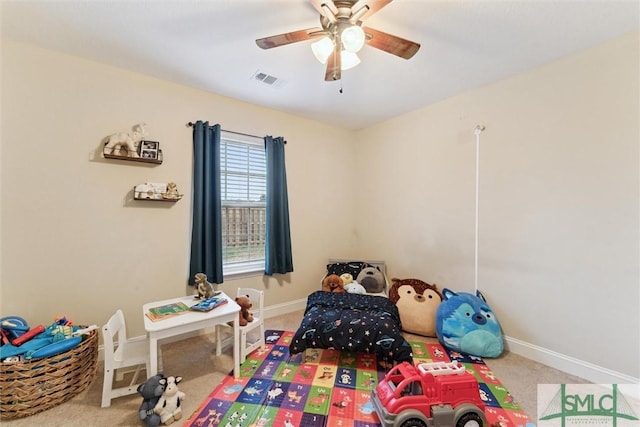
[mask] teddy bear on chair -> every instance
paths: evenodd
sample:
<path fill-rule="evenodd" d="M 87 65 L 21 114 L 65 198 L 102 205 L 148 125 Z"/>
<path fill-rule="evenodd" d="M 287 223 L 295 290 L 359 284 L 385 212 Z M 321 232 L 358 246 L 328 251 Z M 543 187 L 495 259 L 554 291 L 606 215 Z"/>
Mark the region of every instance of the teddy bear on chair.
<path fill-rule="evenodd" d="M 253 321 L 253 314 L 249 310 L 252 306 L 251 301 L 248 296 L 240 296 L 235 298 L 236 302 L 241 308 L 239 315 L 239 326 L 246 326 L 248 323 Z"/>

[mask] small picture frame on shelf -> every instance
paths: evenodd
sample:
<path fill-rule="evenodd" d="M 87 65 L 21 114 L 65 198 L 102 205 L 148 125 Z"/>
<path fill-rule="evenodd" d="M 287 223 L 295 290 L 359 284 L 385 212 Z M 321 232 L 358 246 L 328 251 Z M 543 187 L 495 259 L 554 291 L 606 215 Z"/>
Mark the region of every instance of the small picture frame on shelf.
<path fill-rule="evenodd" d="M 141 158 L 146 159 L 158 160 L 159 146 L 159 142 L 157 141 L 142 140 L 139 145 L 140 149 L 140 153 L 139 154 Z"/>

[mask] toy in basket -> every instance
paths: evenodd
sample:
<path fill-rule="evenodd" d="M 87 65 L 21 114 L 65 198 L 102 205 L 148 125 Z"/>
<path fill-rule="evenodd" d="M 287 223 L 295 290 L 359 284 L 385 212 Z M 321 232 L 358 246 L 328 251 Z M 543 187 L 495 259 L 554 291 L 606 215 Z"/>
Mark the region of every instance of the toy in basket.
<path fill-rule="evenodd" d="M 15 361 L 35 359 L 53 356 L 72 349 L 83 341 L 83 337 L 96 329 L 96 325 L 82 328 L 74 326 L 63 317 L 56 319 L 54 323 L 48 327 L 40 325 L 30 328 L 22 318 L 15 316 L 11 316 L 0 319 L 0 327 L 2 342 L 0 349 L 0 361 Z"/>
<path fill-rule="evenodd" d="M 89 327 L 73 326 L 63 318 L 59 320 L 39 333 L 35 332 L 42 330 L 39 326 L 24 329 L 27 323 L 14 316 L 8 323 L 2 325 L 3 336 L 12 337 L 11 342 L 4 343 L 0 349 L 1 360 L 0 367 L 0 416 L 2 420 L 26 417 L 43 411 L 71 399 L 86 389 L 90 384 L 96 373 L 98 350 L 98 336 L 94 326 Z M 16 333 L 16 327 L 21 330 Z"/>

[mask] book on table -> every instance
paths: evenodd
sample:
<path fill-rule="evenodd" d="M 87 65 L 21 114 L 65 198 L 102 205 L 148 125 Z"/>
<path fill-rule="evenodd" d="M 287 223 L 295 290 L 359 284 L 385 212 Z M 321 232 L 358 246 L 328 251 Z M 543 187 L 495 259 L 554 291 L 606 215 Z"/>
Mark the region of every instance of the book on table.
<path fill-rule="evenodd" d="M 205 312 L 210 311 L 228 302 L 227 298 L 217 297 L 216 296 L 203 300 L 196 304 L 191 307 L 191 310 Z"/>
<path fill-rule="evenodd" d="M 147 317 L 153 321 L 156 321 L 172 317 L 189 311 L 189 306 L 182 302 L 178 302 L 150 308 L 148 312 L 146 313 Z"/>

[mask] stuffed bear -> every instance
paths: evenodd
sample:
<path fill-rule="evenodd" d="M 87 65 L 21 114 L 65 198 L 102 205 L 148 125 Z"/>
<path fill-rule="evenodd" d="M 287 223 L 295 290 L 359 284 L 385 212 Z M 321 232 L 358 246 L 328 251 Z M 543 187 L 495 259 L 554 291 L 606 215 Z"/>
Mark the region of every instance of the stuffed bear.
<path fill-rule="evenodd" d="M 504 346 L 502 332 L 499 322 L 480 291 L 474 294 L 463 292 L 456 293 L 446 288 L 442 291 L 443 299 L 437 311 L 436 328 L 438 338 L 443 345 L 449 349 L 481 357 L 498 357 L 503 352 Z"/>
<path fill-rule="evenodd" d="M 339 293 L 345 293 L 344 285 L 342 280 L 339 275 L 334 274 L 326 276 L 323 280 L 323 284 L 322 289 L 323 291 Z"/>
<path fill-rule="evenodd" d="M 162 374 L 156 374 L 148 379 L 145 383 L 138 385 L 137 392 L 143 397 L 143 401 L 139 409 L 139 417 L 141 421 L 144 421 L 147 427 L 158 427 L 161 422 L 161 417 L 153 411 L 155 407 L 165 390 L 165 386 L 166 382 L 160 381 L 164 378 Z"/>
<path fill-rule="evenodd" d="M 417 279 L 401 279 L 393 278 L 391 288 L 389 294 L 389 299 L 396 304 L 399 312 L 403 331 L 431 337 L 436 337 L 436 312 L 443 298 L 435 286 Z"/>
<path fill-rule="evenodd" d="M 385 291 L 385 281 L 384 276 L 380 270 L 375 267 L 370 266 L 362 269 L 357 276 L 356 281 L 364 287 L 368 293 L 379 293 Z"/>
<path fill-rule="evenodd" d="M 177 384 L 182 381 L 182 377 L 175 377 L 171 376 L 160 380 L 165 386 L 164 392 L 158 401 L 154 409 L 156 413 L 160 416 L 161 422 L 165 425 L 169 425 L 182 417 L 182 412 L 181 403 L 187 395 L 179 390 Z"/>
<path fill-rule="evenodd" d="M 241 306 L 241 310 L 239 314 L 239 326 L 246 326 L 248 323 L 253 321 L 253 315 L 249 310 L 252 306 L 251 300 L 250 300 L 248 295 L 244 296 L 240 296 L 235 298 L 236 303 Z"/>
<path fill-rule="evenodd" d="M 195 286 L 197 291 L 196 298 L 201 299 L 206 299 L 211 298 L 214 294 L 213 285 L 207 281 L 207 276 L 203 273 L 198 273 L 194 275 L 195 279 Z"/>

